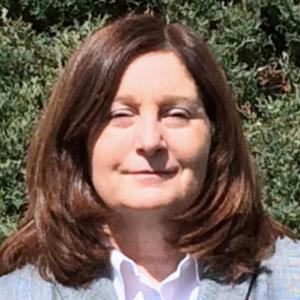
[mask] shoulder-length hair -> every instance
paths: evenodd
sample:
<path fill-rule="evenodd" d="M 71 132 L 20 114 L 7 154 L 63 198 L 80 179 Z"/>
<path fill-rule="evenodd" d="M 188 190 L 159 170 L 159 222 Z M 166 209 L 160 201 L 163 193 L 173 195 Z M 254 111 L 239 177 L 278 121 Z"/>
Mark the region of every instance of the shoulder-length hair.
<path fill-rule="evenodd" d="M 109 211 L 95 191 L 90 179 L 87 149 L 87 141 L 91 128 L 103 121 L 117 91 L 122 75 L 129 64 L 140 55 L 156 51 L 171 51 L 177 55 L 191 74 L 198 88 L 213 130 L 206 178 L 200 195 L 188 210 L 174 220 L 180 229 L 169 241 L 175 247 L 184 252 L 193 254 L 206 263 L 208 269 L 220 271 L 230 281 L 235 281 L 243 275 L 253 272 L 257 263 L 271 253 L 275 241 L 278 235 L 289 234 L 289 231 L 266 215 L 261 204 L 260 193 L 253 164 L 243 135 L 239 118 L 225 75 L 207 47 L 190 29 L 178 24 L 167 24 L 160 19 L 149 16 L 132 16 L 117 21 L 104 27 L 92 34 L 72 56 L 65 68 L 56 85 L 34 135 L 29 149 L 26 179 L 27 183 L 29 206 L 19 229 L 3 243 L 0 252 L 1 263 L 0 274 L 5 274 L 26 264 L 34 264 L 46 280 L 55 280 L 65 285 L 76 287 L 87 284 L 107 271 L 109 249 L 105 240 L 104 226 L 109 215 Z"/>

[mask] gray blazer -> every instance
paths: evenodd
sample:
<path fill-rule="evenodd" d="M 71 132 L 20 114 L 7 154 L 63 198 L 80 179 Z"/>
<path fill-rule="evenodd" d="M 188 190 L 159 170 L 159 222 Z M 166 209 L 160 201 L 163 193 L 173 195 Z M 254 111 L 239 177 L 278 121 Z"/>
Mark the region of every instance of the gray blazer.
<path fill-rule="evenodd" d="M 287 238 L 277 240 L 275 254 L 261 263 L 259 272 L 256 278 L 252 277 L 247 278 L 240 283 L 232 284 L 225 284 L 217 275 L 201 273 L 200 292 L 197 300 L 242 300 L 246 299 L 255 300 L 300 300 L 300 242 L 294 242 Z M 117 300 L 117 296 L 110 278 L 100 278 L 94 281 L 92 285 L 86 289 L 75 289 L 66 287 L 59 284 L 51 283 L 44 280 L 40 277 L 38 272 L 31 266 L 26 266 L 23 268 L 15 271 L 7 275 L 0 277 L 0 300 L 105 300 Z"/>

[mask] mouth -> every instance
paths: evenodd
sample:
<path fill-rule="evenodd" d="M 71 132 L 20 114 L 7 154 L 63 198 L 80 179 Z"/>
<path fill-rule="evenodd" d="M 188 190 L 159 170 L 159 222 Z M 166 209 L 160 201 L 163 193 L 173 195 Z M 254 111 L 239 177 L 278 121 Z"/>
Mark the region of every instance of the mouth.
<path fill-rule="evenodd" d="M 161 178 L 172 177 L 178 172 L 178 168 L 168 168 L 170 169 L 155 170 L 147 169 L 129 170 L 124 172 L 124 174 L 128 175 L 132 175 L 132 176 L 144 178 L 151 177 L 159 177 Z"/>
<path fill-rule="evenodd" d="M 135 170 L 131 170 L 125 171 L 125 173 L 130 174 L 155 174 L 153 175 L 157 174 L 159 175 L 160 174 L 165 175 L 172 174 L 177 172 L 177 168 L 168 168 L 170 169 L 156 170 L 147 169 Z"/>

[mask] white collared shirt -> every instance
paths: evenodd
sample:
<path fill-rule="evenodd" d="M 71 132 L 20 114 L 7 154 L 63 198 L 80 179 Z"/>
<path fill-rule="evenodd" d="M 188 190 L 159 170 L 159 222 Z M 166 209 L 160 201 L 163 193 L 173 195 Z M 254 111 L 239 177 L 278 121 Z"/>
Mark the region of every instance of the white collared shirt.
<path fill-rule="evenodd" d="M 198 264 L 195 258 L 188 255 L 183 258 L 178 265 L 176 271 L 171 274 L 160 283 L 156 284 L 149 279 L 139 271 L 136 263 L 118 250 L 113 250 L 111 253 L 110 260 L 113 270 L 113 284 L 119 300 L 172 300 L 176 299 L 185 300 L 196 300 L 199 292 L 199 275 Z"/>

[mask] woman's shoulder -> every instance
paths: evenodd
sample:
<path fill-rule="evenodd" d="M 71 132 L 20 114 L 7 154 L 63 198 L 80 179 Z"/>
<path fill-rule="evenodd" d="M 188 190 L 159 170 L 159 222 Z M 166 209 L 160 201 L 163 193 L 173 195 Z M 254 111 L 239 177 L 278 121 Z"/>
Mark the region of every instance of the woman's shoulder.
<path fill-rule="evenodd" d="M 27 265 L 23 267 L 0 277 L 0 300 L 4 300 L 11 299 L 11 300 L 18 299 L 31 299 L 32 292 L 32 288 L 34 285 L 35 290 L 42 295 L 45 296 L 45 299 L 48 299 L 51 292 L 51 283 L 46 281 L 41 278 L 37 270 L 31 265 Z"/>
<path fill-rule="evenodd" d="M 283 299 L 287 300 L 292 299 L 300 299 L 300 241 L 284 237 L 285 238 L 280 238 L 276 241 L 274 254 L 262 262 L 260 268 L 260 274 L 257 279 L 258 281 L 257 285 L 262 287 L 265 286 L 267 295 L 274 295 L 274 299 Z"/>
<path fill-rule="evenodd" d="M 263 264 L 264 264 L 272 269 L 282 268 L 283 267 L 287 269 L 291 268 L 298 272 L 300 272 L 300 241 L 298 240 L 294 240 L 287 237 L 283 237 L 285 238 L 278 238 L 275 245 L 275 250 L 272 256 L 265 260 Z M 293 270 L 288 270 L 291 271 Z"/>
<path fill-rule="evenodd" d="M 117 298 L 114 291 L 111 279 L 107 278 L 100 278 L 96 280 L 87 288 L 73 288 L 61 285 L 61 284 L 47 281 L 42 278 L 36 268 L 31 265 L 27 265 L 22 268 L 0 277 L 0 300 L 38 300 L 42 299 L 55 300 L 61 299 L 68 300 L 94 300 L 99 299 L 116 300 Z"/>

